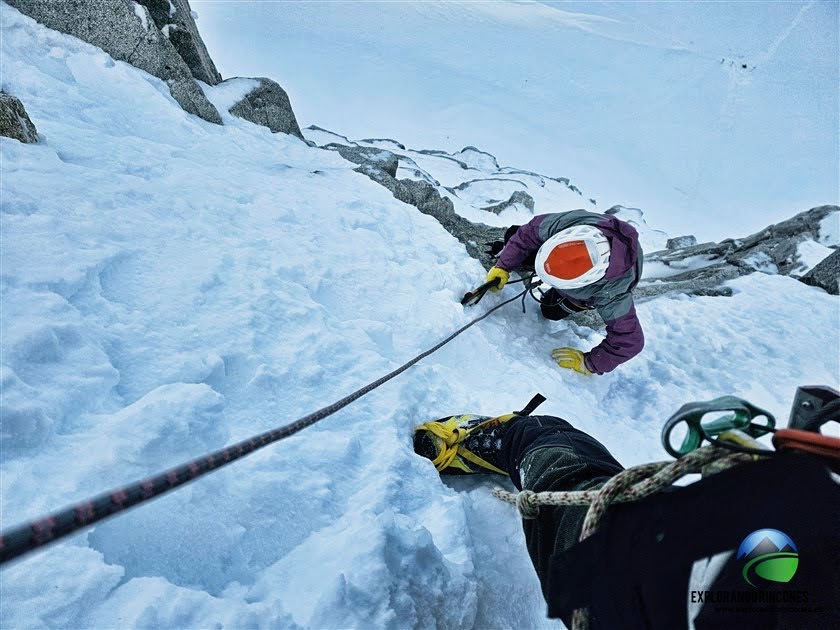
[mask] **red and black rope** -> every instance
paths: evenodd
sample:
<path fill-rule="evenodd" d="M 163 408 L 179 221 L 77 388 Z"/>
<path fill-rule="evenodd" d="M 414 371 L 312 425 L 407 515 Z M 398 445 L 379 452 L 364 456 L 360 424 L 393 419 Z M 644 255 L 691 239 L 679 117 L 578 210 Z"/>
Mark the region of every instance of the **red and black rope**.
<path fill-rule="evenodd" d="M 288 437 L 329 416 L 403 372 L 503 306 L 518 299 L 522 294 L 518 295 L 497 305 L 459 329 L 442 341 L 395 370 L 332 404 L 282 427 L 276 428 L 141 481 L 105 493 L 31 522 L 0 533 L 0 565 L 38 548 L 67 536 L 78 530 L 161 495 L 245 456 L 265 446 Z"/>

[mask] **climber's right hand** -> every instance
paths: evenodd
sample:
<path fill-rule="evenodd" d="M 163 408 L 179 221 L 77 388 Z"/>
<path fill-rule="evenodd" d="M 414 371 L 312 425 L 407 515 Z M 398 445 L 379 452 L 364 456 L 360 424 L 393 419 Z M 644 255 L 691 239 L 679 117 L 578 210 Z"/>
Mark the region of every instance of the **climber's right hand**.
<path fill-rule="evenodd" d="M 502 289 L 509 280 L 509 272 L 503 269 L 494 266 L 489 271 L 487 275 L 486 282 L 490 282 L 498 279 L 497 285 L 490 290 L 496 292 Z"/>

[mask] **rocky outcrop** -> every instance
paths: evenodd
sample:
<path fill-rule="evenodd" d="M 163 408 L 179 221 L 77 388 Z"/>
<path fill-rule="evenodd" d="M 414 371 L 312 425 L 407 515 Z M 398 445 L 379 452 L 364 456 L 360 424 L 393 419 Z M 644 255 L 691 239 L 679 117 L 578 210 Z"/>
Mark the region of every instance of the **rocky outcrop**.
<path fill-rule="evenodd" d="M 668 239 L 667 242 L 666 249 L 673 250 L 697 245 L 696 237 L 692 235 L 687 235 Z"/>
<path fill-rule="evenodd" d="M 676 292 L 698 295 L 726 295 L 732 292 L 721 285 L 728 280 L 757 271 L 785 275 L 794 274 L 800 267 L 797 252 L 798 245 L 806 240 L 820 241 L 820 222 L 833 212 L 840 211 L 839 206 L 821 206 L 801 213 L 786 221 L 772 225 L 757 233 L 742 239 L 727 239 L 717 243 L 708 243 L 676 248 L 645 254 L 645 264 L 659 262 L 676 270 L 689 261 L 693 261 L 686 270 L 648 282 L 642 282 L 634 292 L 642 297 L 652 297 L 666 293 Z M 835 276 L 833 284 L 830 277 L 831 259 L 838 260 L 836 252 L 808 274 L 812 283 L 825 288 L 833 286 L 836 292 L 837 282 Z M 818 273 L 817 269 L 823 264 L 827 265 Z"/>
<path fill-rule="evenodd" d="M 375 169 L 381 169 L 391 177 L 395 178 L 397 174 L 397 170 L 399 166 L 399 160 L 397 156 L 389 151 L 381 149 L 369 147 L 343 145 L 335 143 L 331 143 L 320 147 L 325 149 L 337 151 L 343 158 L 356 164 L 369 166 Z"/>
<path fill-rule="evenodd" d="M 371 164 L 363 164 L 355 170 L 366 175 L 392 192 L 395 198 L 416 207 L 420 211 L 437 219 L 444 228 L 464 245 L 468 254 L 481 262 L 484 267 L 488 269 L 493 266 L 495 260 L 485 249 L 485 243 L 502 239 L 506 229 L 471 222 L 455 213 L 452 201 L 447 197 L 442 197 L 435 186 L 429 182 L 406 179 L 398 180 L 383 169 Z"/>
<path fill-rule="evenodd" d="M 159 29 L 147 8 L 130 0 L 4 0 L 9 4 L 49 28 L 71 35 L 100 48 L 115 59 L 129 63 L 165 81 L 173 97 L 184 110 L 216 124 L 222 124 L 221 116 L 196 83 L 190 69 L 166 34 Z M 183 20 L 192 21 L 187 0 L 177 0 L 176 14 L 180 13 Z"/>
<path fill-rule="evenodd" d="M 320 148 L 336 151 L 346 160 L 360 165 L 356 170 L 389 190 L 398 199 L 437 219 L 446 231 L 464 244 L 468 254 L 479 261 L 487 269 L 493 266 L 495 260 L 486 250 L 485 243 L 503 239 L 505 229 L 472 222 L 457 214 L 451 200 L 447 197 L 441 197 L 436 185 L 426 180 L 396 179 L 399 158 L 389 151 L 372 147 L 351 146 L 334 143 L 329 143 Z"/>
<path fill-rule="evenodd" d="M 157 28 L 168 36 L 169 40 L 181 58 L 187 65 L 193 77 L 210 85 L 215 85 L 221 82 L 222 78 L 215 66 L 198 31 L 188 0 L 135 0 L 147 8 Z"/>
<path fill-rule="evenodd" d="M 840 294 L 838 287 L 838 282 L 840 279 L 840 250 L 836 250 L 818 264 L 799 280 L 809 285 L 819 287 L 831 294 L 836 295 Z"/>
<path fill-rule="evenodd" d="M 31 121 L 20 99 L 0 91 L 0 135 L 18 140 L 24 143 L 36 143 L 38 140 L 38 134 L 34 125 Z"/>
<path fill-rule="evenodd" d="M 840 207 L 827 205 L 814 208 L 798 214 L 789 220 L 769 226 L 756 234 L 740 239 L 727 239 L 718 243 L 707 243 L 646 254 L 645 261 L 657 261 L 669 266 L 676 262 L 692 257 L 704 257 L 719 264 L 733 266 L 747 273 L 758 270 L 788 275 L 796 271 L 800 264 L 797 258 L 797 246 L 807 240 L 819 241 L 820 237 L 819 230 L 821 221 L 832 212 L 840 211 Z M 669 280 L 679 276 L 672 276 Z"/>
<path fill-rule="evenodd" d="M 759 232 L 739 241 L 739 246 L 726 260 L 732 264 L 752 266 L 753 259 L 768 259 L 777 269 L 780 274 L 786 275 L 796 271 L 799 264 L 797 257 L 797 246 L 805 240 L 819 241 L 820 222 L 832 212 L 840 211 L 840 207 L 825 205 L 803 212 L 786 221 L 772 225 Z"/>
<path fill-rule="evenodd" d="M 228 110 L 231 114 L 254 123 L 268 127 L 273 133 L 284 133 L 293 135 L 304 141 L 304 138 L 293 111 L 287 94 L 279 84 L 267 78 L 255 78 L 261 84 L 249 93 L 240 101 Z"/>
<path fill-rule="evenodd" d="M 533 213 L 535 206 L 534 200 L 530 195 L 523 191 L 515 191 L 507 201 L 496 204 L 483 208 L 483 210 L 499 214 L 503 211 L 517 204 L 523 205 Z"/>

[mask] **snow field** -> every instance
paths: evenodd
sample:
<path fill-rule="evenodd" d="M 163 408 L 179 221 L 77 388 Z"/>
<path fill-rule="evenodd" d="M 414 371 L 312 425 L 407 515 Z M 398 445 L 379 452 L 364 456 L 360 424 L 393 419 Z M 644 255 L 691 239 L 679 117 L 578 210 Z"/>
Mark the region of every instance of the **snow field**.
<path fill-rule="evenodd" d="M 1 138 L 2 181 L 0 270 L 2 423 L 0 502 L 3 529 L 311 413 L 394 369 L 512 293 L 510 288 L 467 311 L 457 303 L 463 293 L 483 279 L 484 271 L 433 219 L 398 201 L 336 154 L 228 116 L 222 128 L 183 113 L 161 82 L 69 37 L 45 29 L 1 4 L 4 88 L 21 98 L 43 138 L 36 146 Z M 837 298 L 788 278 L 754 275 L 735 281 L 733 298 L 665 298 L 637 306 L 648 342 L 644 354 L 612 374 L 597 378 L 562 373 L 550 362 L 550 349 L 568 344 L 585 349 L 602 339 L 598 330 L 540 320 L 532 302 L 526 315 L 510 304 L 404 374 L 313 427 L 195 483 L 22 560 L 0 573 L 0 626 L 19 628 L 184 627 L 559 627 L 544 619 L 544 605 L 515 511 L 488 494 L 496 479 L 441 480 L 431 463 L 413 454 L 410 431 L 421 422 L 456 413 L 500 414 L 521 408 L 537 390 L 549 398 L 540 411 L 564 416 L 605 443 L 625 466 L 664 457 L 657 441 L 663 420 L 685 402 L 739 394 L 785 418 L 796 385 L 839 381 L 837 361 L 823 348 L 838 346 Z M 207 90 L 218 103 L 232 96 Z"/>

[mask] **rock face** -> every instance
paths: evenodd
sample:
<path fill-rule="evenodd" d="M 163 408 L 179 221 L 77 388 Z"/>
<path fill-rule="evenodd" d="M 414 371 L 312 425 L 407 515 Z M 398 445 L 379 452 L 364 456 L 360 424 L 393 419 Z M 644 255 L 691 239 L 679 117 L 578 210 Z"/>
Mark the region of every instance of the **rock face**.
<path fill-rule="evenodd" d="M 303 135 L 297 122 L 288 97 L 282 87 L 272 80 L 265 78 L 256 78 L 261 84 L 245 96 L 246 97 L 229 109 L 230 113 L 251 122 L 268 127 L 274 133 L 287 133 L 304 140 Z"/>
<path fill-rule="evenodd" d="M 817 265 L 801 278 L 801 281 L 809 285 L 816 286 L 822 288 L 829 293 L 836 295 L 840 294 L 838 287 L 838 282 L 840 279 L 840 250 L 836 250 Z"/>
<path fill-rule="evenodd" d="M 159 30 L 168 34 L 169 40 L 179 55 L 189 68 L 193 77 L 211 85 L 215 85 L 221 82 L 222 78 L 215 66 L 200 36 L 187 0 L 140 0 L 136 1 L 147 8 L 155 24 Z"/>
<path fill-rule="evenodd" d="M 507 201 L 503 202 L 483 208 L 484 210 L 498 214 L 516 204 L 524 205 L 529 210 L 533 213 L 535 206 L 534 200 L 530 195 L 523 191 L 515 191 Z"/>
<path fill-rule="evenodd" d="M 0 135 L 16 139 L 24 143 L 36 143 L 38 140 L 38 134 L 34 125 L 31 121 L 20 100 L 12 95 L 0 91 Z"/>
<path fill-rule="evenodd" d="M 807 240 L 819 241 L 820 222 L 831 213 L 840 211 L 839 206 L 821 206 L 798 214 L 786 221 L 772 225 L 757 233 L 742 239 L 727 239 L 718 243 L 708 243 L 676 248 L 645 254 L 645 264 L 659 262 L 676 270 L 688 260 L 695 261 L 694 267 L 657 280 L 654 284 L 641 283 L 635 292 L 641 296 L 652 296 L 673 291 L 701 295 L 726 295 L 729 289 L 719 286 L 724 282 L 733 278 L 758 271 L 788 275 L 796 272 L 799 267 L 797 256 L 797 245 Z M 836 252 L 806 275 L 823 288 L 833 285 L 828 277 L 831 259 L 838 260 Z M 825 262 L 826 270 L 815 273 Z M 836 292 L 837 281 L 835 277 L 833 286 Z"/>
<path fill-rule="evenodd" d="M 173 97 L 184 110 L 216 124 L 222 124 L 221 116 L 196 83 L 190 68 L 180 55 L 171 41 L 157 26 L 153 17 L 145 7 L 130 0 L 6 0 L 9 4 L 47 27 L 78 38 L 102 49 L 115 59 L 129 63 L 165 81 Z M 195 30 L 187 0 L 177 0 L 176 15 L 180 14 L 183 23 L 190 22 Z M 175 31 L 182 29 L 193 37 L 190 29 L 178 25 Z M 148 4 L 162 4 L 149 0 Z M 206 53 L 202 42 L 201 48 Z"/>
<path fill-rule="evenodd" d="M 645 254 L 645 261 L 658 261 L 669 265 L 675 261 L 695 256 L 706 256 L 710 259 L 720 259 L 721 264 L 728 264 L 748 271 L 761 270 L 775 272 L 786 275 L 797 270 L 798 263 L 796 256 L 797 246 L 806 240 L 819 240 L 820 222 L 831 213 L 840 211 L 840 207 L 827 205 L 814 208 L 798 214 L 786 221 L 772 225 L 757 233 L 741 239 L 727 239 L 718 243 L 708 243 Z"/>

